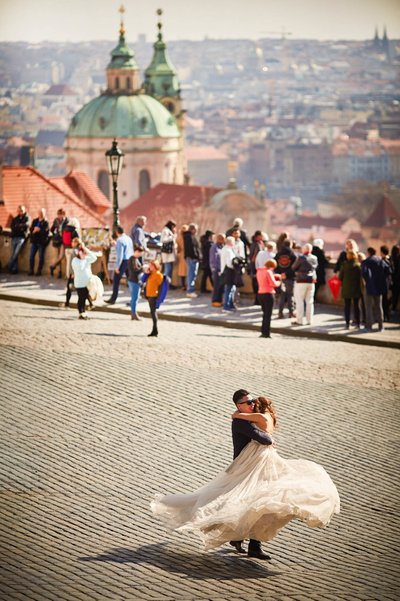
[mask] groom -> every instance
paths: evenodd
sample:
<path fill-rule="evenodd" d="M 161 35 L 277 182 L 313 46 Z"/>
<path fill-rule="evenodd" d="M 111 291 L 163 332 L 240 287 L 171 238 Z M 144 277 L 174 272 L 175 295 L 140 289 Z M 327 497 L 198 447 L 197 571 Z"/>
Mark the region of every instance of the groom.
<path fill-rule="evenodd" d="M 251 440 L 255 440 L 259 443 L 265 445 L 272 445 L 274 442 L 271 436 L 257 428 L 253 423 L 240 419 L 232 419 L 232 436 L 234 451 L 234 459 L 238 456 Z M 244 413 L 252 413 L 253 411 L 255 402 L 249 392 L 243 389 L 239 389 L 233 395 L 233 400 L 239 412 Z M 250 539 L 249 542 L 247 556 L 264 560 L 271 560 L 270 556 L 262 551 L 260 540 Z M 230 541 L 230 544 L 240 553 L 247 553 L 242 545 L 243 541 Z"/>

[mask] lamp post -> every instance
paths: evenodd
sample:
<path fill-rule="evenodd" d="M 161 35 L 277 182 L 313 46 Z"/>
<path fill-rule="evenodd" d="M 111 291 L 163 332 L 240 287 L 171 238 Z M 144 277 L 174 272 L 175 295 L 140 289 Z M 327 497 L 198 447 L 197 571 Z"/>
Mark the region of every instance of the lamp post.
<path fill-rule="evenodd" d="M 113 230 L 120 225 L 119 216 L 118 193 L 118 177 L 120 174 L 122 169 L 124 154 L 119 148 L 116 139 L 114 138 L 111 149 L 108 150 L 105 154 L 107 161 L 108 171 L 112 178 L 113 188 Z"/>

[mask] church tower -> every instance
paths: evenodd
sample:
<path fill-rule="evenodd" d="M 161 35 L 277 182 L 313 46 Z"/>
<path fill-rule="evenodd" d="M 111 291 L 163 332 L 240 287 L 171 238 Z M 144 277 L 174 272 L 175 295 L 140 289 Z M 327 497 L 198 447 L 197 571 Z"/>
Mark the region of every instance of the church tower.
<path fill-rule="evenodd" d="M 120 7 L 121 19 L 118 44 L 111 52 L 111 59 L 106 68 L 106 88 L 102 94 L 86 103 L 74 116 L 67 133 L 65 144 L 68 169 L 84 171 L 92 178 L 107 197 L 111 197 L 111 182 L 105 159 L 105 153 L 116 139 L 125 156 L 123 167 L 119 179 L 119 205 L 121 210 L 160 182 L 182 184 L 185 177 L 186 165 L 184 151 L 183 133 L 174 115 L 175 109 L 180 111 L 180 95 L 176 75 L 163 50 L 164 62 L 160 58 L 158 52 L 164 45 L 161 33 L 157 45 L 157 59 L 149 81 L 154 87 L 154 95 L 146 94 L 140 84 L 139 68 L 132 50 L 126 42 L 123 15 L 125 9 Z M 160 64 L 164 65 L 165 79 L 158 78 Z M 176 103 L 170 110 L 167 104 L 169 100 Z M 161 101 L 159 90 L 164 90 Z"/>
<path fill-rule="evenodd" d="M 134 57 L 134 53 L 127 44 L 125 38 L 125 29 L 123 19 L 125 9 L 122 5 L 119 10 L 121 18 L 119 33 L 119 40 L 118 45 L 111 51 L 111 60 L 106 69 L 107 83 L 107 88 L 106 93 L 111 94 L 131 94 L 137 92 L 140 87 L 139 68 Z"/>
<path fill-rule="evenodd" d="M 165 106 L 176 119 L 181 131 L 183 128 L 183 115 L 180 85 L 178 80 L 177 73 L 169 58 L 166 44 L 163 39 L 161 18 L 162 14 L 162 10 L 158 8 L 157 13 L 159 20 L 157 24 L 158 30 L 157 41 L 153 44 L 154 51 L 151 63 L 145 71 L 145 80 L 143 86 L 146 94 L 154 97 Z"/>

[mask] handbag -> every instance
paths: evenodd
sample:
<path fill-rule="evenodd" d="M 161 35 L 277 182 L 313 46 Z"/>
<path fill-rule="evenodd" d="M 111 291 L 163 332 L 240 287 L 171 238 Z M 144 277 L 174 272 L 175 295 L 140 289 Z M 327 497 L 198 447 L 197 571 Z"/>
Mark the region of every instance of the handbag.
<path fill-rule="evenodd" d="M 174 241 L 172 240 L 170 241 L 169 241 L 162 243 L 162 247 L 161 249 L 162 253 L 170 254 L 173 252 L 174 246 Z"/>
<path fill-rule="evenodd" d="M 333 297 L 336 301 L 339 295 L 342 284 L 342 283 L 337 274 L 334 274 L 327 282 Z"/>

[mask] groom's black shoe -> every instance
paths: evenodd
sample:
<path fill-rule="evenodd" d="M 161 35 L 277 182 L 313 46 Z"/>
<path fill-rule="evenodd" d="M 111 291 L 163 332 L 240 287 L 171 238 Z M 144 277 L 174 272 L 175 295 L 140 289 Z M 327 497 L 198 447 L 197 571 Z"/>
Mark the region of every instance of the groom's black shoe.
<path fill-rule="evenodd" d="M 261 550 L 255 550 L 253 551 L 249 550 L 248 553 L 248 557 L 253 558 L 255 558 L 263 560 L 269 560 L 273 559 L 269 555 L 265 553 L 260 549 Z"/>
<path fill-rule="evenodd" d="M 240 553 L 245 554 L 246 552 L 244 548 L 242 546 L 242 541 L 230 541 L 230 543 L 229 544 L 235 548 L 238 553 Z"/>

